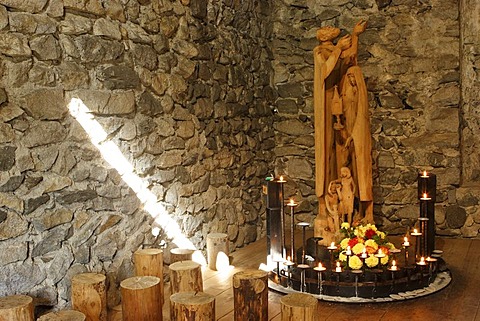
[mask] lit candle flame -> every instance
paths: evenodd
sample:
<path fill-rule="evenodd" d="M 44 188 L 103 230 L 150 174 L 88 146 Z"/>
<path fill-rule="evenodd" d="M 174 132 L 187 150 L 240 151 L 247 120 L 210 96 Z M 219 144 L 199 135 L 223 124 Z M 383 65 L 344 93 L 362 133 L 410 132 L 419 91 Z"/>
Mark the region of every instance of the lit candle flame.
<path fill-rule="evenodd" d="M 427 193 L 423 193 L 423 197 L 424 199 L 428 198 Z"/>
<path fill-rule="evenodd" d="M 280 182 L 286 182 L 283 177 L 284 176 L 280 176 L 279 181 Z"/>
<path fill-rule="evenodd" d="M 382 249 L 379 249 L 378 252 L 379 255 L 382 255 L 383 254 Z"/>
<path fill-rule="evenodd" d="M 425 169 L 423 172 L 423 177 L 429 177 L 427 176 L 427 172 Z"/>
<path fill-rule="evenodd" d="M 398 269 L 398 268 L 396 264 L 396 261 L 394 260 L 392 260 L 391 268 L 389 268 L 393 271 L 399 270 Z"/>
<path fill-rule="evenodd" d="M 414 233 L 418 233 L 418 230 L 416 229 L 413 230 Z"/>
<path fill-rule="evenodd" d="M 321 262 L 318 263 L 318 268 L 321 269 L 323 268 L 323 266 Z"/>
<path fill-rule="evenodd" d="M 364 247 L 362 251 L 361 258 L 366 259 L 367 257 L 366 247 Z"/>
<path fill-rule="evenodd" d="M 331 247 L 335 247 L 335 242 L 332 242 L 331 245 Z"/>
<path fill-rule="evenodd" d="M 340 265 L 340 262 L 337 261 L 336 266 L 335 272 L 342 272 L 342 269 Z"/>
<path fill-rule="evenodd" d="M 425 258 L 423 257 L 421 257 L 420 262 L 420 263 L 424 264 L 422 263 L 425 263 Z"/>

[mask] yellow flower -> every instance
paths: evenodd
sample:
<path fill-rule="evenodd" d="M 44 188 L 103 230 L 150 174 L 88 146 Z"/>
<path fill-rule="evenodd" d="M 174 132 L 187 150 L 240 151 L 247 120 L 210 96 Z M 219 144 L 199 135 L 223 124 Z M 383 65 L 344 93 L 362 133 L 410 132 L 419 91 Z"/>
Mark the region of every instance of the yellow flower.
<path fill-rule="evenodd" d="M 365 241 L 365 245 L 366 247 L 370 247 L 374 249 L 376 251 L 378 248 L 378 244 L 372 239 L 368 239 L 370 240 Z"/>
<path fill-rule="evenodd" d="M 343 222 L 341 225 L 341 229 L 348 229 L 350 228 L 350 224 L 347 222 Z"/>
<path fill-rule="evenodd" d="M 345 239 L 343 239 L 340 243 L 341 248 L 343 249 L 347 249 L 349 241 L 348 237 L 347 239 L 346 237 Z"/>
<path fill-rule="evenodd" d="M 365 261 L 366 265 L 371 268 L 377 266 L 378 262 L 378 257 L 377 259 L 374 255 L 370 255 Z"/>
<path fill-rule="evenodd" d="M 362 253 L 365 246 L 362 243 L 358 243 L 352 248 L 352 252 L 357 255 Z"/>
<path fill-rule="evenodd" d="M 339 260 L 343 262 L 346 261 L 347 257 L 344 253 L 345 252 L 343 252 L 339 254 Z"/>
<path fill-rule="evenodd" d="M 385 239 L 386 235 L 384 232 L 377 231 L 376 233 L 381 239 Z"/>
<path fill-rule="evenodd" d="M 390 250 L 395 249 L 395 245 L 389 242 L 385 244 L 386 247 L 390 249 Z"/>
<path fill-rule="evenodd" d="M 387 264 L 389 260 L 389 256 L 387 254 L 385 257 L 381 258 L 381 264 L 383 265 Z"/>
<path fill-rule="evenodd" d="M 349 262 L 349 267 L 352 269 L 356 270 L 361 269 L 363 265 L 362 261 L 358 256 L 354 255 L 355 256 L 350 257 Z"/>

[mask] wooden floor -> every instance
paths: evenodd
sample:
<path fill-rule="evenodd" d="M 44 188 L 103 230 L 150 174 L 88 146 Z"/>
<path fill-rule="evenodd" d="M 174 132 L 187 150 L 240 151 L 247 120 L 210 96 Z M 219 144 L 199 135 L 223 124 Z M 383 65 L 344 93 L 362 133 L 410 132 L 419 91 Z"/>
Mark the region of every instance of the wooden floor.
<path fill-rule="evenodd" d="M 453 276 L 453 280 L 449 286 L 441 291 L 428 296 L 412 300 L 387 303 L 354 304 L 319 301 L 318 307 L 317 320 L 341 321 L 346 320 L 383 320 L 394 321 L 398 320 L 445 321 L 453 320 L 464 321 L 480 321 L 480 239 L 460 239 L 436 238 L 436 248 L 444 251 L 443 255 Z M 227 272 L 215 272 L 207 268 L 203 270 L 204 287 L 203 291 L 216 296 L 216 318 L 221 321 L 234 320 L 233 313 L 233 293 L 231 285 L 232 274 L 245 269 L 258 268 L 260 263 L 265 262 L 266 250 L 266 240 L 263 239 L 238 250 L 231 255 L 234 268 Z M 270 290 L 269 295 L 269 320 L 280 320 L 280 299 L 282 295 Z M 169 304 L 168 299 L 164 306 L 164 320 L 169 320 Z M 166 284 L 166 295 L 169 290 Z"/>

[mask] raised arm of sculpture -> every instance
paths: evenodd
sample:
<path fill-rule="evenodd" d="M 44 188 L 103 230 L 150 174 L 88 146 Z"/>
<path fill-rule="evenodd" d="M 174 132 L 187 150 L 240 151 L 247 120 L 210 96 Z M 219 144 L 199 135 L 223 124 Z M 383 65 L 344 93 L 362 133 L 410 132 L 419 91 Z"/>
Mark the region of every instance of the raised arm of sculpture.
<path fill-rule="evenodd" d="M 354 27 L 351 36 L 351 46 L 346 50 L 342 52 L 341 57 L 341 58 L 345 59 L 346 65 L 352 66 L 353 65 L 357 65 L 358 49 L 359 35 L 365 31 L 367 26 L 367 21 L 363 19 L 361 19 Z"/>

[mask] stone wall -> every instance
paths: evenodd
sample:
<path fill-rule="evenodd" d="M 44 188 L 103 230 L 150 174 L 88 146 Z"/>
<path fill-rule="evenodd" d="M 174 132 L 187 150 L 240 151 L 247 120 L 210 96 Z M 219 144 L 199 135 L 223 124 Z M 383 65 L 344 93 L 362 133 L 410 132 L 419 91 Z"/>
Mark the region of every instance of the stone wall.
<path fill-rule="evenodd" d="M 152 242 L 151 228 L 155 224 L 134 191 L 142 187 L 151 192 L 196 246 L 203 249 L 207 232 L 228 232 L 232 250 L 257 239 L 265 231 L 260 185 L 272 168 L 274 139 L 270 106 L 273 97 L 271 55 L 268 41 L 271 36 L 270 7 L 266 1 L 194 0 L 35 0 L 0 0 L 0 216 L 0 296 L 25 292 L 36 297 L 41 306 L 65 306 L 69 300 L 69 280 L 74 274 L 86 271 L 107 273 L 110 286 L 109 305 L 118 304 L 117 284 L 132 273 L 131 254 L 141 246 Z M 89 136 L 67 107 L 73 98 L 80 98 L 89 111 L 84 119 L 98 122 L 97 134 Z M 118 170 L 103 159 L 118 160 L 126 158 L 123 169 L 133 166 L 133 170 Z M 127 185 L 124 178 L 135 176 L 144 182 L 139 188 Z M 97 147 L 113 147 L 103 155 Z M 113 155 L 116 147 L 122 153 Z"/>
<path fill-rule="evenodd" d="M 272 46 L 274 57 L 274 83 L 277 93 L 276 106 L 278 113 L 275 119 L 276 141 L 276 169 L 289 177 L 286 194 L 294 196 L 301 202 L 302 215 L 298 215 L 299 219 L 312 220 L 318 209 L 314 192 L 313 163 L 313 65 L 312 50 L 318 43 L 314 33 L 320 26 L 329 25 L 340 27 L 344 33 L 349 33 L 360 18 L 368 19 L 367 31 L 360 36 L 359 59 L 368 86 L 373 138 L 375 219 L 381 227 L 391 233 L 404 233 L 414 222 L 419 213 L 416 179 L 419 171 L 425 169 L 437 174 L 438 190 L 436 209 L 437 233 L 441 235 L 472 237 L 479 236 L 480 222 L 478 166 L 479 153 L 478 146 L 478 85 L 479 39 L 478 4 L 474 1 L 463 0 L 461 24 L 458 1 L 442 0 L 417 1 L 413 0 L 363 0 L 359 1 L 335 0 L 324 2 L 309 0 L 276 0 Z"/>

